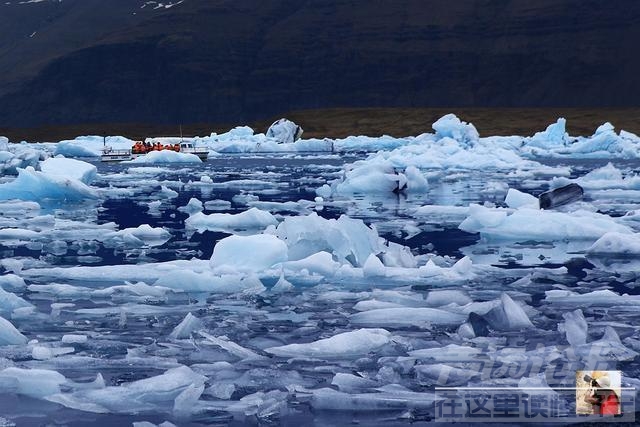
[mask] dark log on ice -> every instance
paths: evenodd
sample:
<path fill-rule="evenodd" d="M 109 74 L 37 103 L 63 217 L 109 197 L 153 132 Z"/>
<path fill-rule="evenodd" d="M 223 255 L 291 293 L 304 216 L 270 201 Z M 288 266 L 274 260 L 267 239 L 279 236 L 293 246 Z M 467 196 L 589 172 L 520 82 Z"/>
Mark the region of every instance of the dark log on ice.
<path fill-rule="evenodd" d="M 577 184 L 573 183 L 568 185 L 545 192 L 538 196 L 540 209 L 551 209 L 571 203 L 581 200 L 584 193 L 583 188 Z"/>

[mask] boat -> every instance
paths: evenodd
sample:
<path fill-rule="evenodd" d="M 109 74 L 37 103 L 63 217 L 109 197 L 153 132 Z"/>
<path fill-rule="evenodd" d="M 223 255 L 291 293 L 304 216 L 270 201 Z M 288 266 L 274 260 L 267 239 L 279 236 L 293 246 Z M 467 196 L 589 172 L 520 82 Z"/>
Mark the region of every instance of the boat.
<path fill-rule="evenodd" d="M 131 149 L 115 149 L 105 144 L 101 153 L 101 161 L 106 162 L 117 162 L 131 160 L 153 151 L 161 151 L 166 150 L 196 155 L 203 161 L 208 160 L 208 149 L 201 147 L 196 147 L 192 142 L 186 141 L 182 141 L 178 144 L 174 144 L 164 145 L 149 138 L 146 142 L 138 141 L 135 142 Z"/>

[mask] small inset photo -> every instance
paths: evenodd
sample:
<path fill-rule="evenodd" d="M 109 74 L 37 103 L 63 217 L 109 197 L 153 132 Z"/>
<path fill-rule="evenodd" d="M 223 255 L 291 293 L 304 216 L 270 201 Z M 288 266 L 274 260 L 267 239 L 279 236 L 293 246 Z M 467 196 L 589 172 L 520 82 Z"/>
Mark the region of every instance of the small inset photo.
<path fill-rule="evenodd" d="M 621 414 L 621 371 L 577 371 L 576 376 L 576 414 L 581 415 L 617 415 Z"/>

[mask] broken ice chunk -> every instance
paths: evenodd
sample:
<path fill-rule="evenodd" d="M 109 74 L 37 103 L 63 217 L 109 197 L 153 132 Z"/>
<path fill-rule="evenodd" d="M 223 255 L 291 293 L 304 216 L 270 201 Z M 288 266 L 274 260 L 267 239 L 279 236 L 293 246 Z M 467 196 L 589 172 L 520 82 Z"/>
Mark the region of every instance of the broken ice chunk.
<path fill-rule="evenodd" d="M 566 338 L 570 345 L 575 346 L 581 345 L 586 343 L 588 326 L 581 309 L 578 309 L 572 312 L 567 312 L 562 315 L 565 320 L 565 322 L 558 325 L 558 329 L 566 334 Z"/>
<path fill-rule="evenodd" d="M 351 358 L 352 357 L 362 356 L 379 349 L 390 342 L 390 333 L 383 329 L 360 329 L 358 330 L 341 333 L 325 339 L 321 339 L 310 343 L 296 344 L 266 348 L 266 352 L 282 357 L 299 357 L 329 359 Z"/>
<path fill-rule="evenodd" d="M 0 346 L 5 345 L 19 345 L 27 343 L 27 338 L 23 335 L 7 320 L 0 316 Z"/>
<path fill-rule="evenodd" d="M 193 331 L 202 328 L 202 321 L 195 316 L 190 312 L 186 316 L 173 330 L 170 334 L 169 337 L 173 339 L 185 339 L 190 337 Z"/>

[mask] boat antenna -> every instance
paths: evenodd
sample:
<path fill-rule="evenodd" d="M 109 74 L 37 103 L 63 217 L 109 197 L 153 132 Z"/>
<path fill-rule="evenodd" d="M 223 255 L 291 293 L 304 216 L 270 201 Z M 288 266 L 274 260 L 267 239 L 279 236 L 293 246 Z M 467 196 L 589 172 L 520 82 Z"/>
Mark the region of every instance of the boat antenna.
<path fill-rule="evenodd" d="M 183 137 L 182 126 L 181 124 L 179 125 L 180 129 L 180 134 L 181 142 L 183 142 Z"/>

